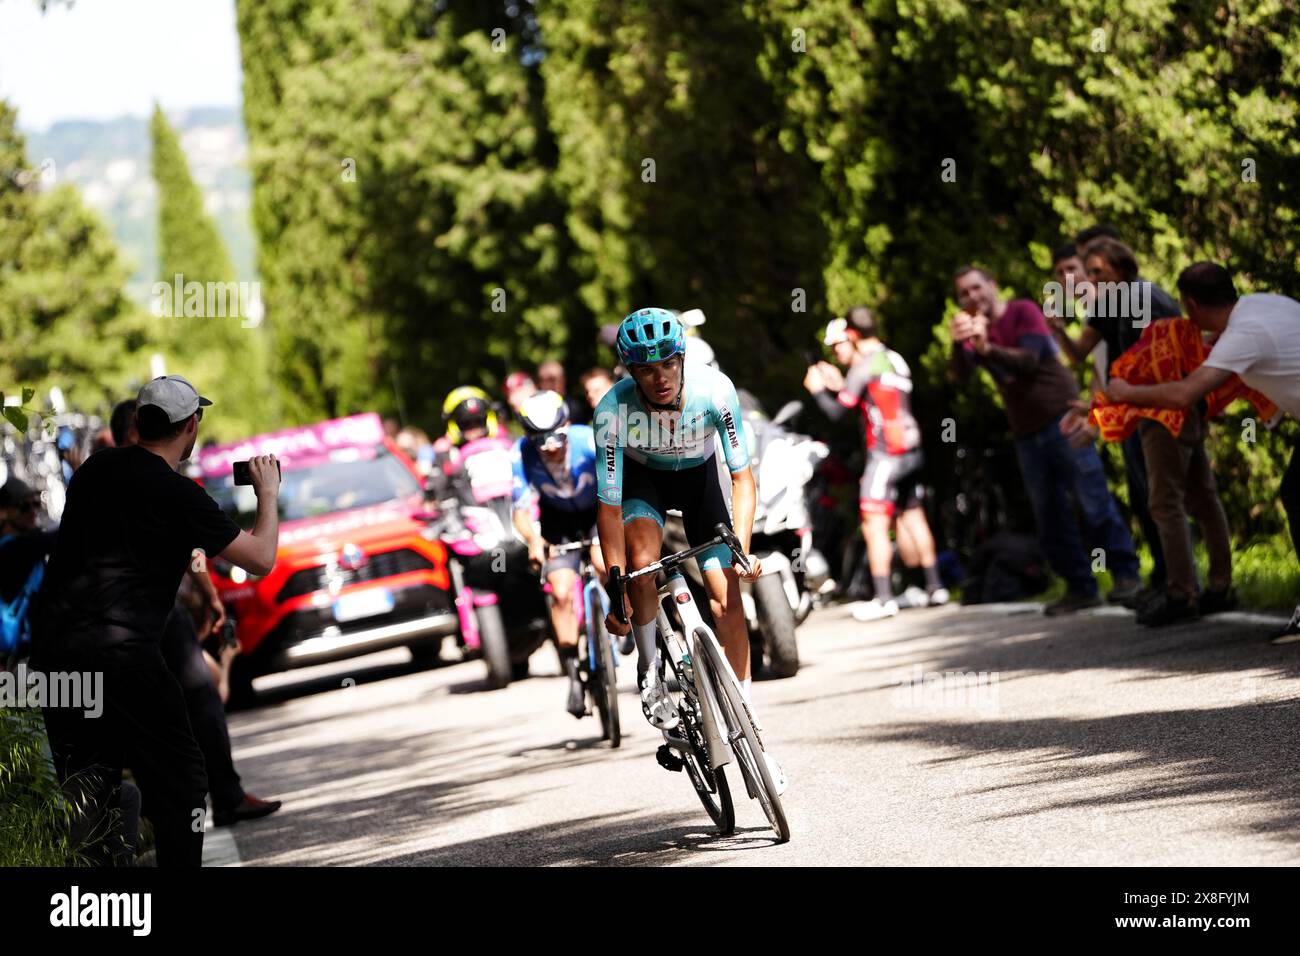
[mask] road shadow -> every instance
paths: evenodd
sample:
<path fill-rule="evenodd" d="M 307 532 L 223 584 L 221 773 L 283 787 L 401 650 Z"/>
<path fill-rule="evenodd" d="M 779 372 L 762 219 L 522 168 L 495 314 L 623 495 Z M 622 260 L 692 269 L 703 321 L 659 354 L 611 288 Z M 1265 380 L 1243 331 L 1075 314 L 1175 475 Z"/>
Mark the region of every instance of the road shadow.
<path fill-rule="evenodd" d="M 766 827 L 738 827 L 734 833 L 725 836 L 718 834 L 697 806 L 696 821 L 689 821 L 689 814 L 663 813 L 635 816 L 616 814 L 593 815 L 560 823 L 522 829 L 441 847 L 430 851 L 396 855 L 377 863 L 405 866 L 637 866 L 690 865 L 711 866 L 724 862 L 723 854 L 766 849 L 776 845 L 774 833 Z M 738 861 L 757 865 L 774 862 L 756 853 L 754 859 Z"/>
<path fill-rule="evenodd" d="M 385 855 L 416 841 L 437 839 L 441 825 L 469 815 L 504 809 L 553 789 L 563 799 L 563 771 L 597 762 L 609 764 L 636 756 L 629 751 L 612 751 L 606 746 L 519 748 L 513 727 L 497 725 L 438 727 L 396 732 L 390 724 L 357 739 L 320 738 L 310 743 L 301 742 L 301 725 L 268 728 L 255 736 L 238 733 L 236 761 L 245 782 L 261 795 L 285 800 L 284 809 L 262 820 L 240 823 L 233 832 L 245 863 L 354 865 L 381 862 Z M 560 776 L 516 788 L 510 797 L 500 796 L 494 784 L 558 771 Z M 347 711 L 308 722 L 317 730 L 353 725 L 357 712 Z"/>
<path fill-rule="evenodd" d="M 1062 809 L 1085 809 L 1104 814 L 1156 803 L 1207 803 L 1228 807 L 1252 805 L 1263 810 L 1262 817 L 1234 824 L 1244 832 L 1265 835 L 1300 846 L 1300 793 L 1294 783 L 1300 775 L 1300 748 L 1295 745 L 1296 728 L 1300 725 L 1300 699 L 1240 703 L 1217 707 L 1131 713 L 1095 718 L 990 719 L 861 726 L 851 733 L 834 735 L 827 741 L 865 747 L 891 743 L 924 745 L 936 752 L 922 767 L 995 756 L 1008 758 L 1017 771 L 1007 783 L 964 791 L 967 796 L 1000 792 L 1024 795 L 1015 808 L 985 820 L 1026 817 Z M 1065 799 L 1032 796 L 1036 793 L 1059 793 L 1062 781 L 1086 783 L 1079 796 Z"/>

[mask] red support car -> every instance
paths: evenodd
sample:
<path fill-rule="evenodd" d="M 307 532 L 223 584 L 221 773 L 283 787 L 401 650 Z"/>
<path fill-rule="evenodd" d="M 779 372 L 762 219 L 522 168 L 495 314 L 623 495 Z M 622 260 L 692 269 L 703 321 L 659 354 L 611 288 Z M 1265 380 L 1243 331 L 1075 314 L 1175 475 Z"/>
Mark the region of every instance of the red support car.
<path fill-rule="evenodd" d="M 214 580 L 233 619 L 241 651 L 232 673 L 232 701 L 249 702 L 255 676 L 347 658 L 397 646 L 408 646 L 417 657 L 436 658 L 443 638 L 459 631 L 445 546 L 425 535 L 426 524 L 418 518 L 425 493 L 412 462 L 385 436 L 378 414 L 364 414 L 258 436 L 237 443 L 203 448 L 197 457 L 202 480 L 210 495 L 245 528 L 251 528 L 257 505 L 251 487 L 233 485 L 232 462 L 272 453 L 281 459 L 280 526 L 278 558 L 271 574 L 258 578 L 218 558 L 211 562 Z"/>

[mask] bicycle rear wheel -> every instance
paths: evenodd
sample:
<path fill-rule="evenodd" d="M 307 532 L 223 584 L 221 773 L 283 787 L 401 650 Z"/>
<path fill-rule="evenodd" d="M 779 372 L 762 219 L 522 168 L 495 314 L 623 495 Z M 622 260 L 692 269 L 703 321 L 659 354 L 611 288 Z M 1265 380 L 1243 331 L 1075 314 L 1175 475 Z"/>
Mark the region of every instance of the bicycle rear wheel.
<path fill-rule="evenodd" d="M 614 664 L 611 640 L 604 623 L 598 614 L 593 614 L 589 623 L 590 640 L 595 641 L 597 668 L 587 689 L 594 699 L 601 723 L 603 736 L 613 748 L 619 747 L 621 742 L 621 731 L 618 701 L 617 676 Z"/>
<path fill-rule="evenodd" d="M 781 801 L 769 771 L 761 743 L 740 689 L 734 680 L 729 679 L 720 648 L 711 634 L 697 632 L 695 646 L 703 650 L 708 662 L 708 677 L 718 700 L 722 718 L 727 726 L 732 751 L 751 794 L 758 801 L 777 836 L 778 843 L 787 843 L 790 838 L 790 830 Z"/>
<path fill-rule="evenodd" d="M 684 763 L 686 772 L 704 808 L 722 835 L 734 833 L 735 817 L 733 800 L 722 768 L 711 769 L 705 735 L 699 714 L 699 705 L 694 686 L 678 672 L 664 648 L 662 658 L 681 692 L 674 694 L 680 718 L 679 728 L 669 733 L 684 739 L 689 747 L 689 753 L 674 751 Z"/>

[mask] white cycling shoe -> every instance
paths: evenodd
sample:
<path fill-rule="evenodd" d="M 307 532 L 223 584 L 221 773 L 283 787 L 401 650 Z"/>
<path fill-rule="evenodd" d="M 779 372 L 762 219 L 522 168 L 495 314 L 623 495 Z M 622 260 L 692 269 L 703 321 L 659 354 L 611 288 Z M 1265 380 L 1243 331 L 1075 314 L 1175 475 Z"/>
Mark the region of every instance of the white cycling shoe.
<path fill-rule="evenodd" d="M 781 796 L 785 791 L 787 784 L 787 780 L 782 768 L 773 755 L 765 751 L 764 756 L 769 773 L 777 792 L 777 796 Z"/>
<path fill-rule="evenodd" d="M 870 622 L 896 616 L 900 613 L 898 603 L 892 599 L 886 602 L 882 602 L 874 598 L 872 600 L 857 602 L 852 608 L 852 615 L 858 622 Z"/>
<path fill-rule="evenodd" d="M 676 709 L 670 697 L 666 683 L 651 672 L 647 672 L 641 682 L 641 701 L 643 713 L 651 726 L 661 730 L 671 730 L 677 727 L 680 719 Z"/>

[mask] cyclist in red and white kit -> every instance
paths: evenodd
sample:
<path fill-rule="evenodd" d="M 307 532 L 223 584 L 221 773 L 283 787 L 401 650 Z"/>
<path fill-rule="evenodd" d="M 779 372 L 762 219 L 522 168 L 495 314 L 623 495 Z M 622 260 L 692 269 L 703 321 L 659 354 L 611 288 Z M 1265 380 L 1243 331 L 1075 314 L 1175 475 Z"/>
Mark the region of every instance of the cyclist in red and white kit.
<path fill-rule="evenodd" d="M 949 597 L 937 570 L 934 541 L 923 509 L 924 489 L 921 480 L 922 455 L 920 430 L 910 408 L 912 382 L 907 363 L 878 339 L 873 312 L 861 305 L 828 325 L 822 342 L 834 350 L 837 360 L 848 368 L 847 376 L 827 361 L 809 367 L 804 384 L 830 419 L 838 420 L 855 408 L 863 415 L 867 455 L 859 499 L 862 531 L 876 594 L 871 601 L 856 603 L 852 612 L 858 621 L 870 621 L 898 615 L 899 606 L 891 586 L 892 546 L 889 533 L 891 525 L 895 526 L 899 550 L 906 566 L 923 568 L 926 584 L 924 595 L 909 587 L 909 604 L 943 605 Z"/>

